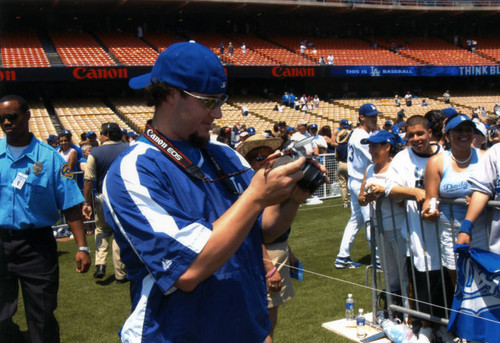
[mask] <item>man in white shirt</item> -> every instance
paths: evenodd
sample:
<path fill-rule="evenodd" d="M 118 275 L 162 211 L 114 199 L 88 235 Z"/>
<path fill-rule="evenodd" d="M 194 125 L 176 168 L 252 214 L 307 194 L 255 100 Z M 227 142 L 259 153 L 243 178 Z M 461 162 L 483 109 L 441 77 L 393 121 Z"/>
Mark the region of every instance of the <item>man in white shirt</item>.
<path fill-rule="evenodd" d="M 354 239 L 358 232 L 369 219 L 369 208 L 360 206 L 358 200 L 361 185 L 366 168 L 372 163 L 370 154 L 368 150 L 368 145 L 361 144 L 361 140 L 369 137 L 370 133 L 376 129 L 377 125 L 377 120 L 379 112 L 373 104 L 368 103 L 361 106 L 359 110 L 359 120 L 360 124 L 352 133 L 348 145 L 348 154 L 347 165 L 349 177 L 348 186 L 351 198 L 351 217 L 345 228 L 338 255 L 335 261 L 335 265 L 336 269 L 355 268 L 361 267 L 361 263 L 356 262 L 351 259 L 350 254 Z"/>
<path fill-rule="evenodd" d="M 298 126 L 298 131 L 293 134 L 290 139 L 290 140 L 299 142 L 307 138 L 311 137 L 311 136 L 307 131 L 307 123 L 299 123 Z M 305 145 L 304 147 L 308 155 L 313 155 L 317 156 L 318 154 L 318 148 L 315 142 L 311 140 L 311 142 Z"/>
<path fill-rule="evenodd" d="M 313 141 L 316 145 L 318 149 L 318 154 L 322 154 L 326 153 L 327 145 L 327 143 L 324 137 L 318 134 L 318 128 L 317 124 L 311 124 L 309 127 L 309 133 L 314 139 Z"/>

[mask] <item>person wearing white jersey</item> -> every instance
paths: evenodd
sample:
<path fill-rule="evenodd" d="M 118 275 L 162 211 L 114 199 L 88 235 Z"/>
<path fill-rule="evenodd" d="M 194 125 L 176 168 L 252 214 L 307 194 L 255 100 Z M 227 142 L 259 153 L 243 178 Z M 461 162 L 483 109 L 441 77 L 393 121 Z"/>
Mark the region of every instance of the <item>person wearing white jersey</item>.
<path fill-rule="evenodd" d="M 430 157 L 441 152 L 441 147 L 430 140 L 432 131 L 429 127 L 429 121 L 421 115 L 414 115 L 407 120 L 407 135 L 410 148 L 401 151 L 394 157 L 387 172 L 385 194 L 392 199 L 406 200 L 406 218 L 401 224 L 402 236 L 407 239 L 411 254 L 415 277 L 412 283 L 416 300 L 415 309 L 421 312 L 430 313 L 436 316 L 444 315 L 439 308 L 427 305 L 429 303 L 444 306 L 443 301 L 442 285 L 451 286 L 448 273 L 444 273 L 444 280 L 441 276 L 440 267 L 440 256 L 438 248 L 438 234 L 435 223 L 421 221 L 420 210 L 426 195 L 424 181 L 425 170 Z M 424 328 L 430 324 L 425 321 L 421 321 Z"/>
<path fill-rule="evenodd" d="M 477 168 L 480 172 L 470 175 L 468 181 L 473 192 L 469 204 L 465 219 L 462 223 L 457 240 L 457 244 L 471 244 L 471 240 L 478 239 L 472 235 L 472 229 L 475 222 L 482 212 L 484 211 L 489 200 L 500 201 L 500 145 L 497 144 L 490 148 L 479 162 Z M 492 210 L 492 216 L 489 243 L 489 250 L 494 253 L 500 254 L 500 212 L 496 206 Z M 488 229 L 484 226 L 483 228 L 485 232 Z"/>
<path fill-rule="evenodd" d="M 373 104 L 368 103 L 361 106 L 359 110 L 359 120 L 360 124 L 352 133 L 348 145 L 348 154 L 347 165 L 349 178 L 348 187 L 351 198 L 351 216 L 345 228 L 339 251 L 335 261 L 335 266 L 337 269 L 352 268 L 359 268 L 361 264 L 352 260 L 350 256 L 350 252 L 355 237 L 358 232 L 369 219 L 369 211 L 368 207 L 360 207 L 358 200 L 359 192 L 366 168 L 372 163 L 367 144 L 361 144 L 361 140 L 369 137 L 370 132 L 374 131 L 377 126 L 377 120 L 379 112 Z"/>

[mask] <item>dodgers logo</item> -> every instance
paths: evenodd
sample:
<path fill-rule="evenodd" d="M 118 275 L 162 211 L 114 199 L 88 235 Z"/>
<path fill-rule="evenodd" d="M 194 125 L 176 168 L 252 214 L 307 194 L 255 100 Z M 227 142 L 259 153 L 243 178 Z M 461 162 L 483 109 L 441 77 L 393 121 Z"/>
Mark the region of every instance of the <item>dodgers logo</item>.
<path fill-rule="evenodd" d="M 380 77 L 381 75 L 381 74 L 378 68 L 374 67 L 370 67 L 371 69 L 370 75 L 373 77 Z"/>
<path fill-rule="evenodd" d="M 69 167 L 67 163 L 64 163 L 60 170 L 60 175 L 68 179 L 73 179 L 73 174 Z"/>

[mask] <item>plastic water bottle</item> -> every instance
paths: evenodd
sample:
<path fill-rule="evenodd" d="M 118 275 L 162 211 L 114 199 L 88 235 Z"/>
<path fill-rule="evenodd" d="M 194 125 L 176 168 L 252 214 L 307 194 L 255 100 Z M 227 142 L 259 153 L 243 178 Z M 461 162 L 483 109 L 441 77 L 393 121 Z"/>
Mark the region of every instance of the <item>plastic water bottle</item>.
<path fill-rule="evenodd" d="M 354 301 L 352 295 L 353 294 L 348 294 L 348 296 L 346 300 L 345 309 L 345 318 L 347 322 L 351 322 L 355 319 L 354 308 Z"/>
<path fill-rule="evenodd" d="M 363 309 L 359 309 L 359 313 L 356 319 L 356 327 L 357 325 L 356 333 L 358 338 L 363 338 L 367 335 L 366 330 L 366 326 L 365 328 L 366 321 L 363 313 Z"/>

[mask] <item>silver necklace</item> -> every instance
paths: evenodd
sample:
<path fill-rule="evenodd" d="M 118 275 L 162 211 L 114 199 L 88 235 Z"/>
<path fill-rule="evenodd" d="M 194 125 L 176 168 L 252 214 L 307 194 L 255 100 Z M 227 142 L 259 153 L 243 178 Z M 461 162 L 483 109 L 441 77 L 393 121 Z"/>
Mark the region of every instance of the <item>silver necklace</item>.
<path fill-rule="evenodd" d="M 452 152 L 451 153 L 451 158 L 456 162 L 460 164 L 464 164 L 469 162 L 471 160 L 472 154 L 472 150 L 470 150 L 470 154 L 469 154 L 468 158 L 467 158 L 464 160 L 460 160 L 456 159 Z"/>

